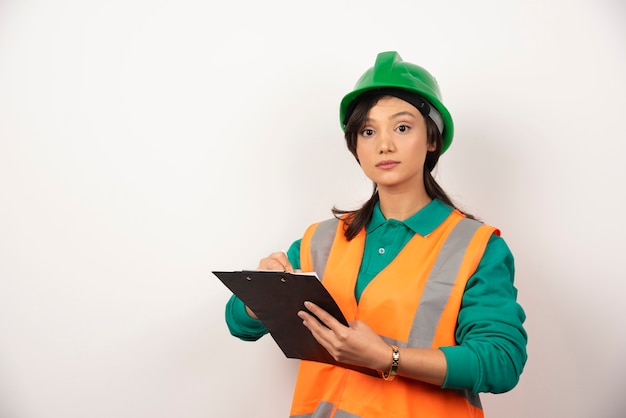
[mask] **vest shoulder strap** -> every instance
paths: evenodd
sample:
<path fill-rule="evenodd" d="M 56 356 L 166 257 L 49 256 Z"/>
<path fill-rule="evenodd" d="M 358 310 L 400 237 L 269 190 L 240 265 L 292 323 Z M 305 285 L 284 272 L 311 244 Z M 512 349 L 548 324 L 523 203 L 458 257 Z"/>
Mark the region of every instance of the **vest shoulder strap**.
<path fill-rule="evenodd" d="M 310 226 L 306 231 L 301 242 L 300 256 L 302 269 L 306 271 L 315 271 L 320 279 L 322 278 L 325 270 L 332 245 L 336 236 L 339 223 L 339 219 L 335 218 L 331 218 Z"/>
<path fill-rule="evenodd" d="M 478 221 L 463 217 L 454 226 L 445 240 L 429 273 L 413 323 L 408 343 L 412 347 L 436 347 L 440 345 L 435 337 L 444 312 L 451 301 L 460 301 L 468 278 L 474 272 L 467 269 L 463 271 L 463 266 L 468 262 L 466 257 L 468 250 L 472 245 L 478 231 L 482 229 L 490 235 L 492 230 Z M 458 305 L 450 312 L 454 315 L 458 314 Z M 451 320 L 456 324 L 456 316 Z M 476 260 L 475 270 L 478 260 Z M 435 322 L 434 318 L 438 318 Z"/>

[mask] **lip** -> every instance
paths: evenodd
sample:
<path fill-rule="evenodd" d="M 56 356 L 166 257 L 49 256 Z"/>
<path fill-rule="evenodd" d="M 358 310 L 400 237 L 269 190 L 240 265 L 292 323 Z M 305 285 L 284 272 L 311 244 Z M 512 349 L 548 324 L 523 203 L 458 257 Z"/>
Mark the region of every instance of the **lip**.
<path fill-rule="evenodd" d="M 383 160 L 385 161 L 381 161 L 376 164 L 376 167 L 381 169 L 388 170 L 393 168 L 400 164 L 400 162 L 399 161 L 391 160 Z"/>

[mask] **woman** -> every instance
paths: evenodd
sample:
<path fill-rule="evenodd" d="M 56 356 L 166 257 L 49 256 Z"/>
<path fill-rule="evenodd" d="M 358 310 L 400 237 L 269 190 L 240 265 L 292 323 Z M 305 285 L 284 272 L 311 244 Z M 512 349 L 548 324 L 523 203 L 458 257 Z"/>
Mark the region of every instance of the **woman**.
<path fill-rule="evenodd" d="M 496 228 L 484 225 L 458 210 L 430 174 L 441 155 L 451 145 L 454 122 L 443 104 L 436 80 L 423 68 L 403 61 L 395 51 L 379 53 L 375 65 L 360 78 L 354 90 L 345 96 L 340 105 L 340 116 L 348 148 L 375 187 L 371 198 L 358 211 L 333 210 L 334 218 L 309 226 L 302 239 L 293 243 L 287 253 L 274 253 L 260 261 L 259 269 L 316 271 L 350 323 L 347 328 L 311 302 L 298 315 L 319 343 L 339 362 L 379 370 L 379 377 L 329 364 L 301 361 L 291 411 L 292 417 L 483 417 L 478 392 L 505 393 L 516 385 L 527 358 L 523 310 L 516 301 L 513 256 Z M 244 340 L 256 340 L 267 332 L 254 313 L 233 295 L 227 305 L 226 318 L 232 334 Z"/>

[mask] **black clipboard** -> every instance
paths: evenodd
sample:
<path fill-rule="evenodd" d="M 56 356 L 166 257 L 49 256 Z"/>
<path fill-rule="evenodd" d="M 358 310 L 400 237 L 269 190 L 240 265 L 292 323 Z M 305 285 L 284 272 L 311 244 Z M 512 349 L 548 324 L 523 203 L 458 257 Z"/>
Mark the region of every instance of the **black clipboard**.
<path fill-rule="evenodd" d="M 337 365 L 371 375 L 378 376 L 377 372 L 372 369 L 350 365 L 338 362 L 331 356 L 325 348 L 318 343 L 297 315 L 298 311 L 305 310 L 304 301 L 310 301 L 319 306 L 348 327 L 348 323 L 335 301 L 314 273 L 289 273 L 277 271 L 245 271 L 212 271 L 215 276 L 250 308 L 263 323 L 286 357 L 320 362 Z"/>

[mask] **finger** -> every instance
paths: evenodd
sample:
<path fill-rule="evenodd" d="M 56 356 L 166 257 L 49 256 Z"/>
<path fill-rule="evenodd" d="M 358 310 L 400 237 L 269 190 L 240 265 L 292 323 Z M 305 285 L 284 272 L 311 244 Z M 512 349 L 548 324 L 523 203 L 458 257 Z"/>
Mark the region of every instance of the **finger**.
<path fill-rule="evenodd" d="M 303 320 L 303 324 L 311 333 L 311 334 L 320 345 L 330 352 L 332 348 L 332 344 L 328 340 L 332 331 L 325 326 L 317 320 L 317 318 L 304 310 L 298 312 L 298 316 Z"/>
<path fill-rule="evenodd" d="M 334 330 L 326 325 L 315 316 L 319 314 L 319 316 L 326 317 L 325 321 L 330 322 L 334 321 L 337 322 L 338 326 L 343 326 L 336 321 L 322 309 L 311 303 L 305 303 L 307 309 L 316 310 L 315 315 L 306 311 L 302 310 L 298 314 L 303 321 L 304 326 L 309 330 L 317 342 L 323 347 L 336 359 L 337 352 L 336 350 L 337 336 L 336 327 Z"/>
<path fill-rule="evenodd" d="M 311 333 L 318 342 L 328 350 L 329 348 L 329 343 L 326 342 L 330 337 L 329 333 L 332 334 L 334 332 L 325 325 L 315 316 L 305 310 L 303 310 L 298 312 L 298 316 L 303 320 L 303 325 L 308 328 Z"/>
<path fill-rule="evenodd" d="M 285 253 L 277 252 L 271 254 L 267 257 L 260 260 L 259 264 L 258 269 L 263 270 L 276 270 L 289 272 L 293 272 L 293 268 L 290 263 Z"/>
<path fill-rule="evenodd" d="M 279 262 L 281 265 L 284 271 L 293 273 L 295 271 L 294 270 L 287 256 L 284 252 L 277 252 L 270 254 L 269 258 L 271 258 Z"/>
<path fill-rule="evenodd" d="M 285 271 L 284 266 L 280 262 L 273 258 L 264 258 L 259 261 L 258 269 L 261 270 L 268 270 Z"/>
<path fill-rule="evenodd" d="M 319 322 L 315 317 L 305 310 L 300 310 L 302 311 L 298 311 L 297 315 L 302 319 L 304 324 L 307 328 L 314 327 L 317 325 L 315 324 L 322 326 Z"/>

